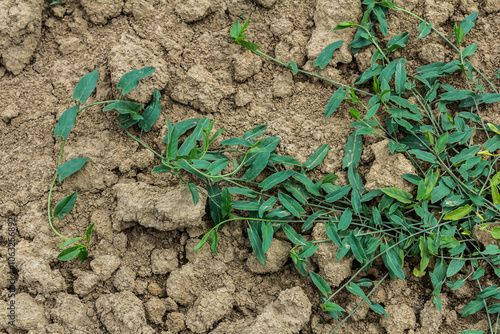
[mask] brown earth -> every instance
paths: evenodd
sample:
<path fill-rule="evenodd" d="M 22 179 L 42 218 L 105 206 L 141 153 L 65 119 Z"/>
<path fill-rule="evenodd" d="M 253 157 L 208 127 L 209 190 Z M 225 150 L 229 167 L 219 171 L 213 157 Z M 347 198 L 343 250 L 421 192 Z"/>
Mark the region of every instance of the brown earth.
<path fill-rule="evenodd" d="M 89 102 L 116 98 L 116 83 L 123 74 L 133 69 L 153 65 L 157 71 L 131 94 L 133 101 L 148 102 L 155 87 L 162 92 L 162 116 L 144 140 L 158 150 L 166 129 L 166 116 L 175 122 L 202 115 L 218 120 L 217 128 L 227 128 L 224 139 L 241 134 L 259 124 L 268 123 L 268 134 L 282 137 L 277 150 L 302 162 L 325 142 L 333 147 L 314 177 L 336 172 L 342 181 L 346 179 L 341 162 L 351 120 L 346 104 L 326 120 L 322 112 L 335 87 L 301 75 L 293 77 L 290 72 L 231 43 L 229 32 L 230 25 L 241 15 L 251 20 L 247 38 L 260 45 L 262 51 L 287 62 L 291 59 L 303 68 L 312 70 L 314 59 L 326 45 L 342 38 L 347 45 L 354 31 L 331 32 L 331 28 L 343 20 L 359 21 L 363 11 L 360 0 L 222 0 L 148 0 L 67 0 L 65 6 L 49 6 L 50 0 L 0 0 L 0 129 L 1 139 L 0 214 L 2 224 L 0 231 L 0 332 L 18 333 L 328 333 L 339 323 L 320 310 L 319 293 L 310 280 L 301 276 L 287 256 L 291 244 L 279 235 L 269 250 L 267 267 L 263 267 L 255 260 L 242 222 L 224 226 L 221 232 L 218 258 L 206 246 L 200 253 L 192 250 L 211 223 L 205 212 L 205 200 L 193 208 L 189 194 L 175 177 L 149 173 L 158 161 L 124 134 L 111 114 L 93 108 L 79 117 L 67 143 L 64 158 L 88 157 L 93 161 L 55 190 L 53 204 L 77 189 L 79 198 L 72 212 L 55 226 L 65 235 L 80 236 L 91 222 L 96 222 L 95 237 L 86 263 L 56 261 L 60 240 L 49 228 L 46 213 L 48 190 L 57 162 L 60 145 L 52 136 L 59 115 L 72 104 L 71 92 L 82 75 L 99 68 L 100 82 Z M 484 312 L 462 319 L 459 313 L 477 292 L 477 287 L 467 284 L 455 291 L 442 289 L 443 313 L 439 313 L 432 304 L 430 277 L 416 278 L 410 272 L 415 264 L 405 263 L 406 281 L 385 281 L 373 296 L 373 300 L 383 305 L 389 315 L 389 321 L 362 306 L 339 332 L 348 333 L 457 333 L 463 330 L 490 330 Z M 480 44 L 471 61 L 491 79 L 500 65 L 500 2 L 496 0 L 400 0 L 396 3 L 432 21 L 442 32 L 451 33 L 453 24 L 477 9 L 480 15 L 473 30 L 466 36 L 466 42 Z M 363 177 L 375 187 L 395 185 L 392 175 L 409 169 L 403 157 L 391 157 L 377 141 L 367 140 L 361 168 Z M 409 69 L 431 62 L 453 60 L 451 49 L 433 33 L 421 41 L 412 39 L 399 54 L 407 59 Z M 353 57 L 344 46 L 321 74 L 349 85 L 370 64 L 371 48 Z M 314 256 L 312 269 L 319 269 L 334 289 L 356 270 L 352 261 L 334 263 L 335 249 L 324 247 Z M 15 267 L 17 316 L 15 328 L 7 324 L 8 281 L 7 246 L 9 218 L 17 222 Z M 389 13 L 389 38 L 405 30 L 416 37 L 418 23 L 402 13 Z M 342 292 L 335 301 L 350 312 L 360 300 Z M 484 117 L 499 124 L 497 111 L 488 106 Z M 372 277 L 381 277 L 386 270 L 379 264 L 367 272 Z M 393 165 L 386 160 L 394 158 L 395 170 L 388 174 L 383 167 Z M 494 285 L 498 278 L 488 275 L 484 282 Z M 315 229 L 312 236 L 320 238 L 322 231 Z"/>

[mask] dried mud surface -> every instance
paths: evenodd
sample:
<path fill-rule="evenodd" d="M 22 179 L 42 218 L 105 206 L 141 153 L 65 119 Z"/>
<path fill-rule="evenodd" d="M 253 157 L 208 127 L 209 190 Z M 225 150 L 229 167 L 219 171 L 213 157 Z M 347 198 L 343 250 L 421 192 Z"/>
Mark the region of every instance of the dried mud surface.
<path fill-rule="evenodd" d="M 203 197 L 195 208 L 187 191 L 174 177 L 149 173 L 158 161 L 124 134 L 110 114 L 93 108 L 79 117 L 66 146 L 64 159 L 87 157 L 93 161 L 54 191 L 54 203 L 77 189 L 79 198 L 71 214 L 55 225 L 64 235 L 80 235 L 91 222 L 97 222 L 89 259 L 85 263 L 56 261 L 60 239 L 50 231 L 46 215 L 46 203 L 60 145 L 51 137 L 59 115 L 71 105 L 71 92 L 82 75 L 99 68 L 100 81 L 91 102 L 116 97 L 116 83 L 126 71 L 147 66 L 157 67 L 154 75 L 143 82 L 129 98 L 147 103 L 154 88 L 162 91 L 162 116 L 144 140 L 157 149 L 166 131 L 166 115 L 174 122 L 204 115 L 217 120 L 217 126 L 226 128 L 225 138 L 241 134 L 259 124 L 268 122 L 268 134 L 282 137 L 277 150 L 302 162 L 325 142 L 333 147 L 314 177 L 336 172 L 345 183 L 341 162 L 351 120 L 347 107 L 342 105 L 334 115 L 324 120 L 323 113 L 334 87 L 289 71 L 230 43 L 229 27 L 241 14 L 251 20 L 248 39 L 262 46 L 261 50 L 283 61 L 293 60 L 305 69 L 312 69 L 315 58 L 326 45 L 342 38 L 347 46 L 354 31 L 330 31 L 340 21 L 359 20 L 362 14 L 361 0 L 220 0 L 67 0 L 65 6 L 49 6 L 49 0 L 0 0 L 0 166 L 0 332 L 17 333 L 328 333 L 338 324 L 320 309 L 319 293 L 310 280 L 300 275 L 287 255 L 291 245 L 280 233 L 268 252 L 268 263 L 264 268 L 255 260 L 242 223 L 227 224 L 221 231 L 218 258 L 206 247 L 198 253 L 192 249 L 210 226 Z M 459 312 L 473 297 L 477 288 L 467 284 L 455 291 L 442 289 L 443 313 L 433 307 L 429 277 L 417 278 L 410 273 L 415 264 L 405 263 L 406 281 L 385 281 L 372 298 L 387 309 L 389 321 L 362 306 L 339 332 L 346 333 L 457 333 L 463 330 L 488 330 L 484 313 L 461 319 Z M 398 4 L 432 21 L 441 31 L 451 33 L 453 23 L 479 9 L 479 19 L 466 41 L 480 44 L 471 61 L 490 78 L 500 66 L 500 3 L 496 0 L 398 0 Z M 361 169 L 365 181 L 375 187 L 396 185 L 409 187 L 392 176 L 412 168 L 403 157 L 390 156 L 379 142 L 366 140 Z M 321 74 L 350 85 L 369 65 L 371 48 L 352 56 L 344 46 Z M 420 43 L 410 39 L 408 47 L 399 52 L 411 69 L 426 63 L 453 59 L 450 49 L 436 36 L 431 34 Z M 321 273 L 335 289 L 357 268 L 352 261 L 333 262 L 337 250 L 322 246 L 312 260 L 311 269 Z M 8 218 L 17 221 L 15 274 L 17 314 L 16 327 L 7 325 L 8 277 L 7 254 Z M 388 14 L 389 36 L 384 41 L 404 30 L 416 37 L 418 23 L 399 13 Z M 336 301 L 351 312 L 360 300 L 342 292 Z M 380 278 L 386 270 L 378 263 L 365 274 Z M 486 119 L 498 122 L 498 112 L 491 107 L 484 112 Z M 312 233 L 311 238 L 324 238 L 320 225 Z M 485 279 L 495 285 L 495 275 Z"/>

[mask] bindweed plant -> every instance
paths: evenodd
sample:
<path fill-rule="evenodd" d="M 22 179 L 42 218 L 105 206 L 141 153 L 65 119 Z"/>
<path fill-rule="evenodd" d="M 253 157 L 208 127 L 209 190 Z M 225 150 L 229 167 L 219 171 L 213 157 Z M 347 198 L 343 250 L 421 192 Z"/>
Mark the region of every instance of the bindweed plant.
<path fill-rule="evenodd" d="M 285 63 L 261 52 L 256 44 L 246 41 L 248 21 L 235 23 L 229 31 L 234 42 L 291 70 L 293 74 L 302 73 L 321 78 L 339 86 L 325 108 L 325 117 L 331 116 L 343 101 L 352 102 L 353 131 L 347 140 L 342 164 L 347 173 L 349 185 L 336 185 L 337 176 L 329 173 L 320 180 L 312 180 L 307 174 L 323 161 L 329 150 L 329 144 L 321 145 L 303 164 L 292 157 L 273 153 L 281 138 L 265 136 L 267 124 L 257 126 L 240 136 L 219 141 L 224 129 L 214 131 L 215 121 L 208 118 L 190 119 L 174 124 L 167 118 L 168 133 L 163 139 L 164 149 L 159 153 L 143 142 L 140 136 L 151 129 L 161 112 L 159 91 L 154 92 L 152 102 L 146 107 L 122 98 L 136 87 L 140 79 L 153 74 L 151 67 L 126 73 L 117 84 L 122 93 L 118 100 L 97 102 L 83 106 L 97 84 L 97 70 L 84 76 L 72 93 L 76 105 L 63 112 L 53 136 L 63 139 L 58 166 L 50 191 L 48 203 L 49 221 L 56 234 L 67 240 L 60 247 L 72 246 L 62 251 L 58 259 L 86 258 L 93 224 L 88 229 L 85 238 L 69 238 L 57 233 L 51 221 L 56 218 L 62 219 L 72 208 L 76 199 L 76 192 L 60 201 L 52 214 L 50 208 L 50 200 L 54 184 L 81 169 L 88 159 L 74 159 L 60 165 L 65 142 L 79 112 L 93 105 L 107 104 L 102 111 L 118 110 L 117 121 L 129 136 L 157 156 L 160 162 L 151 173 L 170 173 L 177 176 L 188 188 L 196 205 L 202 193 L 206 195 L 214 226 L 194 248 L 199 249 L 208 243 L 216 256 L 220 229 L 224 224 L 246 222 L 249 239 L 256 258 L 263 264 L 276 232 L 281 229 L 294 245 L 289 254 L 299 273 L 310 277 L 321 293 L 322 308 L 338 320 L 346 310 L 333 299 L 344 289 L 362 298 L 374 312 L 387 317 L 383 306 L 370 300 L 370 295 L 388 277 L 405 280 L 403 265 L 409 258 L 417 257 L 421 260 L 412 273 L 419 277 L 429 274 L 433 286 L 432 299 L 437 308 L 441 310 L 440 293 L 444 284 L 456 290 L 468 280 L 477 282 L 480 294 L 462 310 L 462 316 L 473 314 L 484 308 L 490 321 L 490 331 L 494 333 L 492 317 L 500 315 L 500 293 L 497 286 L 483 287 L 480 281 L 487 269 L 500 276 L 500 249 L 495 245 L 481 245 L 475 238 L 476 231 L 494 225 L 500 212 L 500 172 L 498 168 L 500 141 L 500 126 L 484 122 L 481 116 L 481 105 L 500 101 L 500 96 L 492 82 L 469 62 L 468 58 L 478 45 L 463 46 L 465 35 L 471 30 L 477 17 L 476 11 L 454 28 L 453 40 L 448 39 L 428 22 L 388 1 L 365 0 L 366 10 L 361 23 L 342 22 L 334 30 L 358 28 L 351 46 L 353 54 L 369 45 L 376 45 L 370 67 L 356 79 L 353 87 L 298 68 L 294 62 Z M 406 68 L 405 58 L 393 59 L 394 51 L 404 47 L 410 36 L 407 31 L 395 36 L 384 46 L 379 44 L 374 28 L 377 23 L 381 33 L 387 35 L 386 14 L 388 10 L 402 11 L 420 20 L 418 39 L 433 32 L 439 34 L 457 53 L 456 60 L 425 65 L 413 71 Z M 414 194 L 392 186 L 367 192 L 357 169 L 363 149 L 363 135 L 379 136 L 388 141 L 391 154 L 402 153 L 414 164 L 417 173 L 401 175 L 416 187 Z M 309 260 L 322 242 L 337 248 L 337 260 L 353 256 L 361 268 L 335 292 L 319 274 L 305 270 Z M 354 281 L 380 257 L 388 272 L 375 280 L 365 278 Z M 326 67 L 343 41 L 335 41 L 316 58 L 315 65 L 320 69 Z M 318 222 L 324 225 L 328 239 L 307 241 L 304 237 Z M 459 73 L 467 89 L 457 89 L 441 80 Z M 500 226 L 489 229 L 494 238 L 500 238 Z M 459 271 L 468 272 L 466 278 L 454 279 Z M 136 125 L 141 130 L 138 137 L 129 130 Z M 373 88 L 371 93 L 358 87 L 367 84 Z M 357 308 L 338 323 L 334 333 Z M 361 94 L 370 98 L 367 104 L 360 98 Z M 435 264 L 430 272 L 431 258 Z"/>

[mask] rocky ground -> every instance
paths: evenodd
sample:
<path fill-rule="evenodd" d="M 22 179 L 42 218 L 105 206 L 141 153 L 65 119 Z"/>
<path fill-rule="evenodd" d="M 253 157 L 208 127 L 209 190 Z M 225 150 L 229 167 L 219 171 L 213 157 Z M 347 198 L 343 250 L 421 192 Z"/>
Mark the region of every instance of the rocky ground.
<path fill-rule="evenodd" d="M 46 203 L 61 144 L 52 137 L 58 117 L 72 104 L 71 93 L 81 76 L 99 68 L 99 82 L 93 102 L 117 97 L 116 85 L 121 75 L 133 69 L 154 65 L 157 71 L 130 94 L 130 99 L 146 104 L 155 88 L 162 93 L 162 116 L 144 139 L 159 149 L 169 120 L 175 122 L 203 115 L 217 120 L 216 127 L 226 129 L 223 139 L 241 134 L 259 124 L 268 123 L 268 134 L 282 137 L 277 150 L 302 162 L 322 144 L 329 143 L 332 149 L 314 176 L 336 172 L 341 183 L 346 180 L 341 161 L 352 117 L 344 106 L 326 120 L 322 113 L 335 87 L 302 75 L 292 76 L 291 72 L 230 42 L 229 27 L 241 16 L 251 19 L 247 39 L 261 45 L 261 50 L 285 62 L 292 60 L 305 69 L 313 69 L 314 60 L 329 43 L 343 38 L 344 44 L 321 74 L 349 85 L 369 66 L 372 49 L 368 48 L 353 57 L 347 48 L 354 30 L 331 31 L 340 21 L 359 21 L 363 12 L 361 0 L 185 0 L 67 0 L 64 5 L 49 6 L 50 0 L 0 0 L 0 124 L 1 144 L 0 207 L 0 331 L 10 333 L 302 333 L 327 334 L 339 323 L 320 310 L 319 293 L 309 278 L 302 277 L 287 255 L 292 245 L 280 233 L 269 249 L 267 266 L 260 265 L 253 255 L 243 222 L 226 225 L 221 231 L 218 258 L 212 255 L 209 248 L 193 251 L 201 236 L 211 228 L 203 199 L 193 207 L 189 192 L 175 177 L 149 173 L 158 162 L 153 155 L 128 138 L 114 120 L 115 115 L 92 107 L 79 117 L 66 146 L 64 159 L 85 157 L 93 159 L 83 170 L 68 179 L 53 193 L 55 203 L 77 189 L 79 198 L 72 212 L 55 226 L 65 235 L 81 235 L 92 221 L 97 223 L 89 257 L 82 265 L 79 261 L 61 262 L 56 259 L 61 239 L 52 233 L 46 217 Z M 455 292 L 444 287 L 442 314 L 432 304 L 430 279 L 413 277 L 410 263 L 405 264 L 406 281 L 385 281 L 372 297 L 385 307 L 389 321 L 362 306 L 340 330 L 344 333 L 434 333 L 453 334 L 465 330 L 487 330 L 489 326 L 484 313 L 461 319 L 459 313 L 473 297 L 478 287 L 466 284 Z M 478 50 L 470 60 L 490 78 L 500 66 L 500 2 L 496 0 L 398 0 L 398 4 L 433 22 L 438 29 L 451 34 L 453 24 L 477 9 L 480 15 L 473 30 L 467 36 L 467 43 L 479 43 Z M 367 140 L 360 171 L 368 187 L 409 186 L 394 178 L 395 174 L 409 173 L 411 166 L 403 156 L 391 156 L 383 142 Z M 411 40 L 400 53 L 411 69 L 432 62 L 453 60 L 453 52 L 434 34 L 421 41 Z M 323 244 L 313 258 L 313 265 L 334 289 L 355 272 L 354 264 L 348 259 L 335 263 L 336 250 Z M 7 323 L 10 277 L 7 261 L 9 219 L 17 225 L 15 267 L 17 317 L 14 328 Z M 405 30 L 416 36 L 418 22 L 400 13 L 388 14 L 389 35 L 382 42 Z M 336 301 L 350 312 L 360 300 L 342 292 Z M 484 110 L 485 118 L 500 124 L 498 112 L 491 107 Z M 379 263 L 366 273 L 379 278 L 386 271 Z M 318 225 L 309 237 L 323 239 L 324 228 Z M 496 275 L 485 276 L 494 285 Z"/>

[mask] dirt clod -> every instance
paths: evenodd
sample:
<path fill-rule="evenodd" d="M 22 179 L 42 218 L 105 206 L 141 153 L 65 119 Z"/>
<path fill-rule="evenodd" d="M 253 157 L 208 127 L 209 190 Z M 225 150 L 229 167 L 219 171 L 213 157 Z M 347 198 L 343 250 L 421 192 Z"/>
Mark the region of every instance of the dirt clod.
<path fill-rule="evenodd" d="M 414 329 L 416 322 L 416 317 L 412 308 L 406 304 L 399 304 L 397 305 L 390 305 L 385 308 L 388 318 L 382 317 L 380 323 L 386 330 L 388 334 L 402 334 L 408 329 Z"/>

